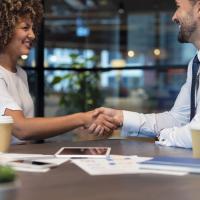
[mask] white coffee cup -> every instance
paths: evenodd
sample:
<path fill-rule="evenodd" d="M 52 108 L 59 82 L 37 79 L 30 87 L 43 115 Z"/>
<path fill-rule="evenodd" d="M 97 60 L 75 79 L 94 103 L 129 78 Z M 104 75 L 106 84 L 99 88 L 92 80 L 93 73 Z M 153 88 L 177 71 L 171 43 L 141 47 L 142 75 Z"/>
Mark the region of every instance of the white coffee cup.
<path fill-rule="evenodd" d="M 10 116 L 0 116 L 0 152 L 4 152 L 8 151 L 11 141 L 12 132 L 13 118 Z"/>
<path fill-rule="evenodd" d="M 199 126 L 195 125 L 196 126 L 191 126 L 191 133 L 192 141 L 193 157 L 196 158 L 200 158 L 200 124 Z"/>

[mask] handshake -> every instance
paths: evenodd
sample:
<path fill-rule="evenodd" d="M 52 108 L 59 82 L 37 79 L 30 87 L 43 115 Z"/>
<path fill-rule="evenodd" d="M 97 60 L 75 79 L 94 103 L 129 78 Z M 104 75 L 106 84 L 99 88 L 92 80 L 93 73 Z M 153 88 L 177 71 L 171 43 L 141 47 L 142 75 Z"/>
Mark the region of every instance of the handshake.
<path fill-rule="evenodd" d="M 95 109 L 95 110 L 84 113 L 85 118 L 84 121 L 84 128 L 88 129 L 89 133 L 94 134 L 98 136 L 108 136 L 116 129 L 122 126 L 123 122 L 123 114 L 122 110 L 117 110 L 109 108 L 108 108 L 103 107 Z"/>

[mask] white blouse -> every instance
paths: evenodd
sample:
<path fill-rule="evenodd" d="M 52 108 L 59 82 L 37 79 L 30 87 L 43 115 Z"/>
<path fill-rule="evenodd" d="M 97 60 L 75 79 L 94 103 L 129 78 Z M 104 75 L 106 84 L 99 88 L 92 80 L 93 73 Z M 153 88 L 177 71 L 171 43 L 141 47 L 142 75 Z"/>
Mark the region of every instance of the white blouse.
<path fill-rule="evenodd" d="M 32 99 L 30 95 L 28 86 L 27 75 L 25 71 L 20 67 L 17 67 L 17 72 L 15 73 L 9 71 L 4 68 L 4 67 L 0 66 L 0 115 L 4 115 L 6 108 L 8 109 L 15 110 L 21 110 L 23 113 L 25 117 L 33 117 L 34 115 L 34 107 Z M 12 143 L 19 142 L 18 138 L 13 137 L 13 139 Z"/>

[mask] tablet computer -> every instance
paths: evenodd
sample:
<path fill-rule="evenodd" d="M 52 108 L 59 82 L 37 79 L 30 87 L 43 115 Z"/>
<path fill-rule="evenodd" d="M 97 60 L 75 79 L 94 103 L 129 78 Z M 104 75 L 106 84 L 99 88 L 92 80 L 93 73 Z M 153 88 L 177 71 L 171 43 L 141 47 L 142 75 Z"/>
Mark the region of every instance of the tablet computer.
<path fill-rule="evenodd" d="M 109 147 L 62 147 L 62 148 L 58 150 L 55 154 L 56 157 L 78 157 L 82 158 L 93 157 L 106 157 L 110 154 L 111 148 Z"/>

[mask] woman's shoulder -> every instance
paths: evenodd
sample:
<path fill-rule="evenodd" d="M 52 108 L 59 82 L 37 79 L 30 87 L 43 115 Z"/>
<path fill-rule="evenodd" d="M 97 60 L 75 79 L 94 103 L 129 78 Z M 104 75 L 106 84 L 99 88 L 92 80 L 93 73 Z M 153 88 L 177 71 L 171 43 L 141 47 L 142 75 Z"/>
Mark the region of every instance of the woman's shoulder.
<path fill-rule="evenodd" d="M 17 72 L 18 76 L 25 78 L 27 78 L 27 73 L 26 72 L 22 67 L 18 66 L 15 68 L 17 68 Z"/>
<path fill-rule="evenodd" d="M 26 79 L 27 77 L 25 70 L 20 67 L 16 66 L 18 67 L 16 67 L 17 71 L 16 73 L 11 72 L 7 70 L 3 67 L 0 65 L 0 78 L 3 79 L 10 79 L 10 78 L 14 79 L 18 77 L 21 77 L 22 79 Z"/>
<path fill-rule="evenodd" d="M 0 65 L 0 78 L 6 77 L 5 76 L 5 72 L 4 68 Z"/>
<path fill-rule="evenodd" d="M 25 70 L 21 67 L 19 66 L 16 67 L 18 73 L 25 74 L 26 74 Z"/>
<path fill-rule="evenodd" d="M 6 72 L 4 68 L 0 65 L 0 86 L 1 84 L 0 88 L 2 86 L 2 82 L 3 83 L 7 85 L 7 83 L 8 77 Z"/>

